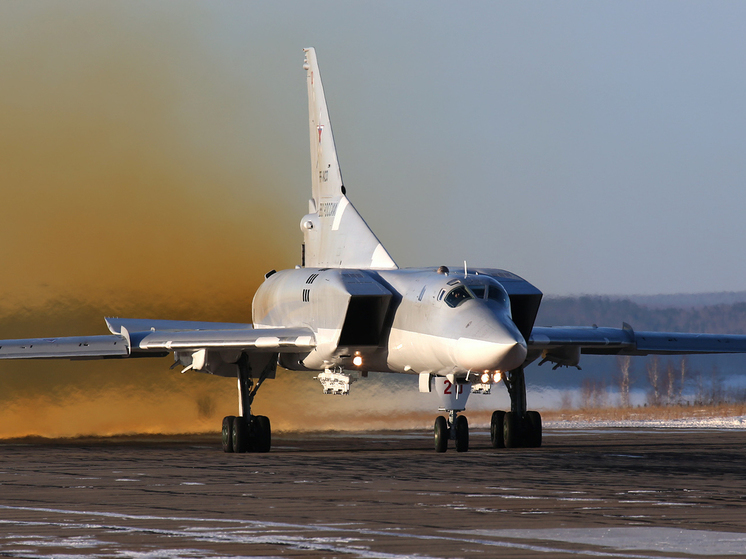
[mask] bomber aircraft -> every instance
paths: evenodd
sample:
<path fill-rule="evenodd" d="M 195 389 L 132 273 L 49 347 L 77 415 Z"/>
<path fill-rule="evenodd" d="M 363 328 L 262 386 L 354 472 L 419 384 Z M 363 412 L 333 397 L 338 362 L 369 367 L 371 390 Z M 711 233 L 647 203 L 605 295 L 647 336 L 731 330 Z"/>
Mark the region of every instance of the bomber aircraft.
<path fill-rule="evenodd" d="M 581 354 L 637 355 L 746 352 L 746 336 L 726 335 L 636 332 L 626 322 L 622 328 L 533 326 L 543 293 L 518 275 L 499 269 L 438 266 L 400 269 L 346 196 L 314 48 L 306 48 L 304 64 L 308 93 L 312 193 L 307 214 L 299 221 L 303 237 L 301 264 L 293 269 L 267 272 L 252 301 L 253 324 L 106 318 L 110 335 L 8 340 L 0 341 L 0 359 L 57 358 L 84 359 L 174 356 L 175 367 L 238 379 L 239 414 L 222 419 L 222 445 L 225 452 L 268 452 L 272 444 L 269 418 L 251 413 L 253 399 L 264 381 L 275 377 L 278 365 L 290 371 L 317 371 L 325 394 L 349 394 L 351 380 L 370 371 L 419 375 L 419 391 L 437 391 L 446 416 L 437 416 L 434 427 L 434 450 L 445 453 L 450 439 L 459 453 L 469 450 L 468 422 L 463 413 L 470 394 L 487 394 L 501 380 L 508 389 L 511 410 L 493 412 L 491 422 L 492 447 L 540 447 L 543 429 L 540 414 L 527 408 L 524 368 L 537 359 L 560 366 L 578 366 Z"/>

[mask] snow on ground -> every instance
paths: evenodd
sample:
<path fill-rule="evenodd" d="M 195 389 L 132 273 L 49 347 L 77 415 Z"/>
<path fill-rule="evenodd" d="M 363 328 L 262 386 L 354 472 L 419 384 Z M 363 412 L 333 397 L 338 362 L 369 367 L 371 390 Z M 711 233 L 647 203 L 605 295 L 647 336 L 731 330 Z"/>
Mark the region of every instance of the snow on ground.
<path fill-rule="evenodd" d="M 746 415 L 730 417 L 712 417 L 706 418 L 696 417 L 676 419 L 638 419 L 620 420 L 598 419 L 576 419 L 544 421 L 542 426 L 546 429 L 574 429 L 597 428 L 658 428 L 669 429 L 673 428 L 696 429 L 725 429 L 746 430 Z"/>

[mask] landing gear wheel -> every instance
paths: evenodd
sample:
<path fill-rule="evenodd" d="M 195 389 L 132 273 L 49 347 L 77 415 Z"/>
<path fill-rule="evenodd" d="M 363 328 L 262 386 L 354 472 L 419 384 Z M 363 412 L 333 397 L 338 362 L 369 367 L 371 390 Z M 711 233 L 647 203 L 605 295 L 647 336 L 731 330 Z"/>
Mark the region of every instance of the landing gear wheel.
<path fill-rule="evenodd" d="M 442 453 L 446 452 L 449 436 L 449 431 L 446 419 L 442 416 L 437 416 L 434 426 L 434 434 L 435 448 L 436 452 Z"/>
<path fill-rule="evenodd" d="M 253 450 L 256 452 L 265 453 L 270 451 L 271 445 L 271 429 L 269 417 L 259 415 L 253 418 L 252 425 Z"/>
<path fill-rule="evenodd" d="M 467 452 L 469 447 L 469 438 L 468 421 L 465 416 L 457 416 L 455 423 L 456 439 L 455 444 L 457 452 Z"/>
<path fill-rule="evenodd" d="M 505 412 L 501 410 L 498 410 L 492 413 L 490 433 L 492 446 L 494 448 L 505 448 L 504 432 Z"/>
<path fill-rule="evenodd" d="M 241 453 L 247 452 L 249 449 L 249 426 L 247 420 L 243 417 L 236 417 L 233 423 L 232 440 L 234 452 Z"/>
<path fill-rule="evenodd" d="M 539 412 L 533 411 L 528 411 L 526 414 L 526 425 L 528 431 L 526 441 L 528 447 L 540 447 L 542 442 L 542 422 Z"/>
<path fill-rule="evenodd" d="M 503 433 L 504 445 L 508 448 L 516 448 L 521 446 L 521 423 L 520 418 L 515 412 L 507 412 L 504 418 Z"/>
<path fill-rule="evenodd" d="M 224 452 L 229 453 L 234 452 L 233 441 L 233 427 L 235 416 L 227 416 L 223 418 L 222 427 L 222 448 Z"/>

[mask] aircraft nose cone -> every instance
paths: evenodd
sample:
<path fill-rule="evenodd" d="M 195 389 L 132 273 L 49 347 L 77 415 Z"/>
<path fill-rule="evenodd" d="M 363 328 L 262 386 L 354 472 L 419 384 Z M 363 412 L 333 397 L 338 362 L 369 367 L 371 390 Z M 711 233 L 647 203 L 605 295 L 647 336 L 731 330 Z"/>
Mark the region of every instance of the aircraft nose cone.
<path fill-rule="evenodd" d="M 478 371 L 487 370 L 513 370 L 524 363 L 527 353 L 527 345 L 518 331 L 512 332 L 501 329 L 486 339 L 460 338 L 457 345 L 457 363 L 466 370 Z"/>
<path fill-rule="evenodd" d="M 525 361 L 527 354 L 527 347 L 525 342 L 521 340 L 522 341 L 517 341 L 511 345 L 503 344 L 504 352 L 500 360 L 506 364 L 501 367 L 501 370 L 511 370 L 517 368 Z"/>

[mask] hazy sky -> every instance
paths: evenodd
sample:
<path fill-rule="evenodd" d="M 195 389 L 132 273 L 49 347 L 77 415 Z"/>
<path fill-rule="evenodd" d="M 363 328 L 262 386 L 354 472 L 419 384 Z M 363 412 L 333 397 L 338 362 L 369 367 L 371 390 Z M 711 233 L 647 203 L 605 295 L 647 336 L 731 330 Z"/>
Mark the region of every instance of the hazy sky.
<path fill-rule="evenodd" d="M 298 226 L 311 192 L 303 47 L 316 46 L 348 195 L 400 266 L 470 263 L 513 270 L 549 294 L 638 294 L 746 290 L 746 32 L 746 2 L 432 2 L 270 2 L 5 2 L 0 5 L 0 32 L 3 114 L 38 113 L 33 100 L 43 94 L 45 114 L 54 112 L 58 88 L 64 99 L 100 99 L 98 84 L 108 92 L 116 82 L 122 96 L 106 96 L 107 135 L 136 134 L 142 150 L 171 161 L 163 169 L 199 167 L 184 184 L 184 196 L 210 200 L 184 209 L 176 175 L 168 176 L 169 189 L 153 196 L 173 200 L 171 211 L 179 223 L 205 225 L 201 211 L 218 221 L 237 222 L 249 242 L 261 243 L 272 233 L 257 216 L 257 201 L 267 200 L 293 246 L 277 258 L 277 268 L 294 264 L 301 238 Z M 141 116 L 131 99 L 156 95 L 165 117 L 157 138 L 128 127 Z M 116 213 L 109 200 L 66 208 L 72 223 L 79 213 Z M 161 248 L 164 259 L 191 252 L 172 238 Z M 143 224 L 124 224 L 107 233 L 120 241 Z M 19 177 L 0 174 L 2 192 L 14 192 Z M 84 165 L 89 145 L 70 143 Z M 197 264 L 192 254 L 184 258 L 178 272 Z M 35 227 L 32 209 L 26 226 Z"/>

